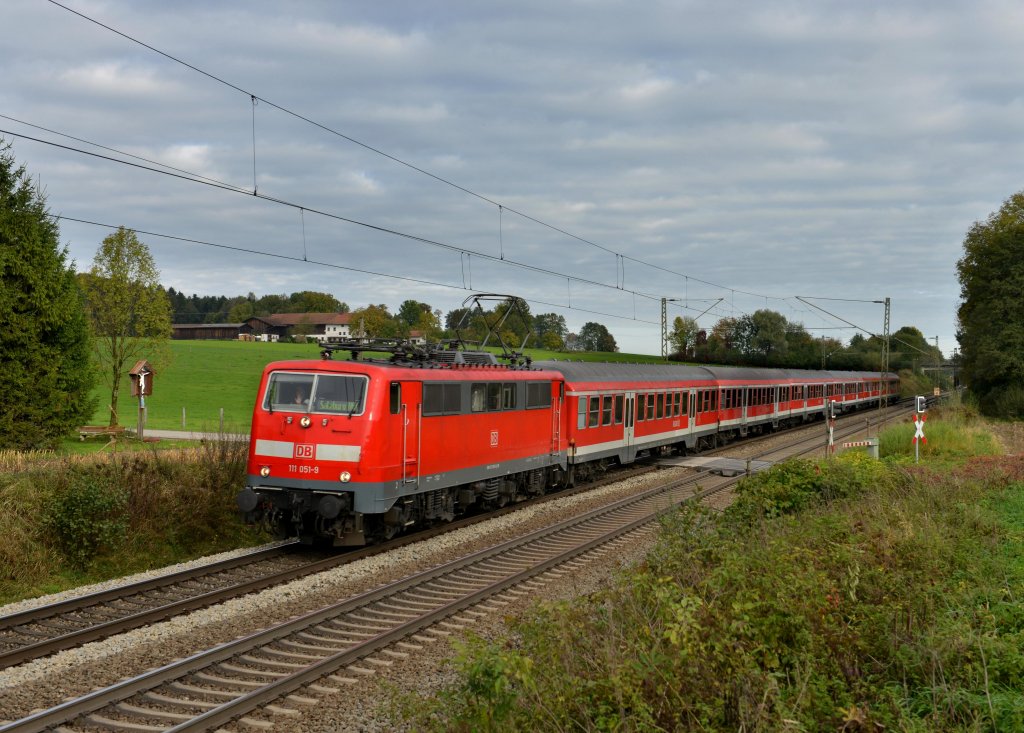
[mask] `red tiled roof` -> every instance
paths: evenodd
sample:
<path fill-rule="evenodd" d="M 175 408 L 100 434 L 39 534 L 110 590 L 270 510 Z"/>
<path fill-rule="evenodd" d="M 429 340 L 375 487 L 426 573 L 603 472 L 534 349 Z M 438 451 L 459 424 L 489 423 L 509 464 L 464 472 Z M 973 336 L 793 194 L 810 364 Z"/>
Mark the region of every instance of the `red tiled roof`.
<path fill-rule="evenodd" d="M 262 319 L 274 326 L 293 326 L 301 324 L 318 325 L 348 325 L 351 320 L 351 313 L 342 314 L 336 313 L 284 313 L 282 314 L 274 314 L 262 317 Z"/>

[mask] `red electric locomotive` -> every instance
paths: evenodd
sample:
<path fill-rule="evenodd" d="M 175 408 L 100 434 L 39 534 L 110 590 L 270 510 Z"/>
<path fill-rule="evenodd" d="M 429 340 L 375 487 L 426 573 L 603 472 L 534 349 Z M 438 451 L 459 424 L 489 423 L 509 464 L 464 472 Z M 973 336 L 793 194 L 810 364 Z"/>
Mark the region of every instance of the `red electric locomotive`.
<path fill-rule="evenodd" d="M 356 348 L 352 360 L 291 361 L 271 363 L 265 370 L 253 416 L 247 486 L 237 498 L 240 510 L 287 535 L 341 545 L 358 545 L 390 537 L 410 526 L 449 520 L 471 508 L 492 508 L 569 485 L 610 464 L 627 464 L 653 451 L 697 450 L 737 436 L 820 417 L 827 400 L 849 409 L 893 399 L 899 387 L 893 374 L 714 367 L 546 362 L 517 367 L 500 366 L 492 354 L 482 352 L 411 350 L 401 346 L 388 361 L 359 360 Z"/>
<path fill-rule="evenodd" d="M 561 375 L 547 371 L 510 368 L 499 365 L 490 353 L 441 351 L 428 360 L 275 362 L 266 367 L 253 417 L 247 487 L 239 497 L 239 507 L 284 532 L 307 540 L 325 538 L 337 545 L 360 545 L 371 539 L 389 538 L 409 525 L 450 520 L 471 506 L 492 507 L 563 484 L 566 460 L 559 416 L 564 393 Z"/>

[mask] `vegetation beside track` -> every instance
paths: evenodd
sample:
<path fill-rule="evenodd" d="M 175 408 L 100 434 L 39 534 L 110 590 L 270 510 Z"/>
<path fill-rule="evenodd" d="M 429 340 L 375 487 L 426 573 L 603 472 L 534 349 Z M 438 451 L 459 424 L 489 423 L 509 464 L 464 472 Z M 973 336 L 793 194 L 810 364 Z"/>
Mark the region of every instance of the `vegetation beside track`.
<path fill-rule="evenodd" d="M 507 641 L 469 644 L 458 663 L 457 682 L 425 706 L 421 700 L 407 709 L 415 727 L 442 730 L 776 731 L 865 730 L 943 731 L 1024 730 L 1024 456 L 996 456 L 995 440 L 961 410 L 945 420 L 929 419 L 921 464 L 914 464 L 911 427 L 899 426 L 881 437 L 885 458 L 879 463 L 854 452 L 830 461 L 795 461 L 744 481 L 736 504 L 721 515 L 690 505 L 666 519 L 656 546 L 642 566 L 620 577 L 611 588 L 583 599 L 543 604 L 529 617 L 515 622 Z"/>
<path fill-rule="evenodd" d="M 153 449 L 105 451 L 90 456 L 0 452 L 0 604 L 84 585 L 267 540 L 242 524 L 233 499 L 245 480 L 246 442 L 209 441 L 187 449 L 157 451 Z"/>

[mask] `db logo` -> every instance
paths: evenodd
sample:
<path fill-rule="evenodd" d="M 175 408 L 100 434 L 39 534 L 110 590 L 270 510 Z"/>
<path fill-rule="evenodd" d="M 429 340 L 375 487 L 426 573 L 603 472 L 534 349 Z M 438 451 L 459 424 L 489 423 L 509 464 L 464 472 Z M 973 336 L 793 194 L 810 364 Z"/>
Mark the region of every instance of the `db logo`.
<path fill-rule="evenodd" d="M 314 445 L 310 444 L 296 444 L 294 450 L 294 457 L 297 459 L 313 459 L 314 455 Z"/>
<path fill-rule="evenodd" d="M 496 430 L 490 432 L 490 447 L 497 447 L 499 443 L 499 432 Z"/>

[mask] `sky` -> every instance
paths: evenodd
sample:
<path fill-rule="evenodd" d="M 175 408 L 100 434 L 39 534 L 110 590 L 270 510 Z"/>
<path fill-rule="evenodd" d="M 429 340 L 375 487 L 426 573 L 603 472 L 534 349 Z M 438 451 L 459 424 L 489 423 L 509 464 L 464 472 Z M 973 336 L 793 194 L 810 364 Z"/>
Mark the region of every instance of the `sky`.
<path fill-rule="evenodd" d="M 521 0 L 506 2 L 195 1 L 5 0 L 0 33 L 0 135 L 42 187 L 76 268 L 87 271 L 102 239 L 120 224 L 136 230 L 154 256 L 164 286 L 205 296 L 327 291 L 351 307 L 416 299 L 447 313 L 475 292 L 518 294 L 535 313 L 558 312 L 574 332 L 589 320 L 605 324 L 624 352 L 659 354 L 661 299 L 668 298 L 667 317 L 691 316 L 708 330 L 719 319 L 769 308 L 819 336 L 848 340 L 857 332 L 882 333 L 885 297 L 891 299 L 891 330 L 914 325 L 948 356 L 956 347 L 957 263 L 967 231 L 1024 186 L 1024 5 L 1018 2 L 909 0 L 905 2 Z"/>

